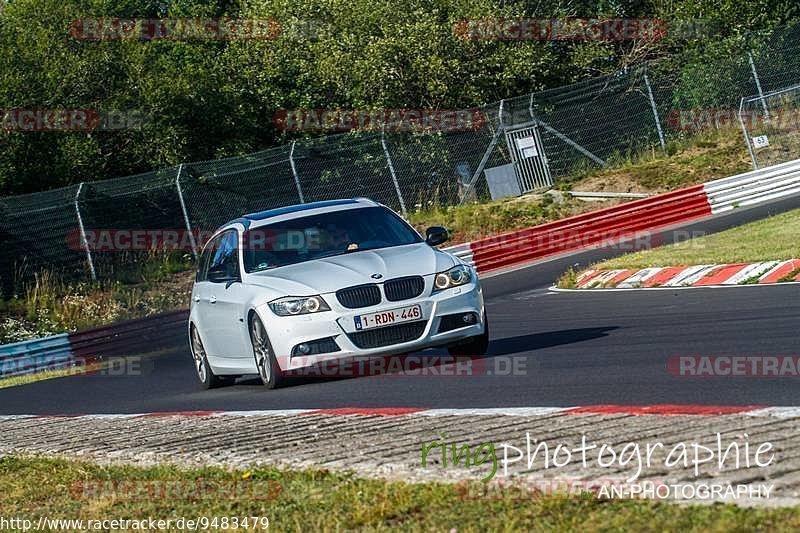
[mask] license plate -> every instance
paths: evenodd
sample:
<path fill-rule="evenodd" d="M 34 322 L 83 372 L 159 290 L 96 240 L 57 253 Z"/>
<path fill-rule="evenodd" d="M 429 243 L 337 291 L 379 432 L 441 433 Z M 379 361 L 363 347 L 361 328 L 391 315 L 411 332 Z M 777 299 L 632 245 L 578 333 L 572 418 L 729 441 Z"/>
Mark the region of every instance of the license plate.
<path fill-rule="evenodd" d="M 362 330 L 380 327 L 405 322 L 422 319 L 422 310 L 420 304 L 406 307 L 362 315 L 355 315 L 354 320 L 356 330 Z"/>

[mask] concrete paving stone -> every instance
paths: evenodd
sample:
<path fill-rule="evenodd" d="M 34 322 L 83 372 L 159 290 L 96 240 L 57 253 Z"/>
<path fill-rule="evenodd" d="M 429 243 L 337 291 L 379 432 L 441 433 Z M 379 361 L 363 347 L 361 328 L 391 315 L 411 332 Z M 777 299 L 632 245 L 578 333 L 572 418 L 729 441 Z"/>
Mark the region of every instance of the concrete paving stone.
<path fill-rule="evenodd" d="M 800 503 L 800 417 L 731 415 L 715 416 L 604 415 L 588 414 L 574 415 L 557 413 L 508 416 L 347 416 L 312 414 L 277 417 L 266 415 L 211 417 L 148 417 L 0 418 L 0 454 L 23 453 L 67 456 L 107 463 L 146 464 L 166 462 L 187 466 L 214 465 L 237 468 L 266 465 L 288 468 L 328 468 L 352 471 L 358 475 L 412 481 L 477 481 L 489 473 L 488 464 L 473 467 L 441 465 L 439 447 L 430 450 L 426 467 L 421 466 L 421 446 L 437 441 L 469 447 L 473 453 L 481 443 L 493 442 L 500 461 L 504 442 L 524 450 L 527 432 L 538 442 L 547 442 L 551 455 L 558 443 L 575 448 L 585 434 L 588 444 L 608 444 L 618 452 L 626 443 L 637 443 L 644 454 L 645 444 L 659 442 L 666 446 L 652 454 L 653 464 L 640 473 L 638 482 L 678 483 L 698 486 L 709 483 L 754 486 L 761 484 L 775 485 L 770 499 L 726 499 L 741 505 L 795 505 Z M 692 466 L 664 467 L 667 450 L 681 442 L 714 447 L 718 431 L 725 446 L 735 441 L 742 446 L 746 439 L 753 447 L 767 441 L 774 445 L 775 461 L 767 467 L 717 469 L 714 464 L 702 464 L 696 475 Z M 583 466 L 578 454 L 562 467 L 545 466 L 541 458 L 529 469 L 524 459 L 509 466 L 509 478 L 500 478 L 502 467 L 499 463 L 495 481 L 538 483 L 620 481 L 635 475 L 636 462 L 624 467 L 617 462 L 611 467 Z M 588 455 L 594 461 L 596 450 Z"/>

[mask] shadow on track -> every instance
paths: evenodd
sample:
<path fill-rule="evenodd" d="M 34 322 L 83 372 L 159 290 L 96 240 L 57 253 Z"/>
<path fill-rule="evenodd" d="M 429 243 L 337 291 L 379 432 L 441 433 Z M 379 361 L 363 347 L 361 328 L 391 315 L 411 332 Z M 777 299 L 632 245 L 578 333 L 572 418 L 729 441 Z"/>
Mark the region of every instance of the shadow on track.
<path fill-rule="evenodd" d="M 457 364 L 453 362 L 471 360 L 475 362 L 550 347 L 575 343 L 607 336 L 609 332 L 619 328 L 615 327 L 598 327 L 594 328 L 580 328 L 517 336 L 494 340 L 490 342 L 488 353 L 485 357 L 461 355 L 452 356 L 442 349 L 431 349 L 420 352 L 390 356 L 372 356 L 368 361 L 384 362 L 376 366 L 363 364 L 365 360 L 361 358 L 362 365 L 358 369 L 348 365 L 346 360 L 339 365 L 317 367 L 312 371 L 290 377 L 287 386 L 292 387 L 309 384 L 345 380 L 362 377 L 387 376 L 399 376 L 405 372 L 418 373 L 422 371 Z M 255 376 L 243 376 L 236 384 L 260 386 L 262 382 Z M 407 365 L 403 360 L 413 359 L 413 364 Z M 401 364 L 392 366 L 392 362 L 396 363 L 399 358 Z M 477 365 L 481 368 L 486 365 Z"/>
<path fill-rule="evenodd" d="M 526 351 L 575 343 L 607 336 L 609 332 L 619 328 L 615 326 L 610 327 L 581 328 L 561 330 L 541 333 L 523 335 L 494 340 L 490 342 L 488 357 L 508 355 Z"/>

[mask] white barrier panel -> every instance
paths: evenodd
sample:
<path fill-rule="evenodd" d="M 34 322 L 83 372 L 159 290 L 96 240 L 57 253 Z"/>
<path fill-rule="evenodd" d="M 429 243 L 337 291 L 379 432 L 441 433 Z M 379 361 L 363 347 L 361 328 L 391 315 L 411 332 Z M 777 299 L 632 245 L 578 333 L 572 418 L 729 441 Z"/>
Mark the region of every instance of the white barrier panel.
<path fill-rule="evenodd" d="M 442 248 L 443 251 L 446 251 L 455 255 L 461 259 L 469 265 L 474 266 L 472 249 L 471 248 L 471 244 L 469 242 L 453 246 Z"/>
<path fill-rule="evenodd" d="M 703 191 L 714 214 L 797 194 L 800 194 L 800 159 L 741 174 L 712 181 L 703 185 Z M 470 242 L 442 249 L 458 256 L 465 262 L 474 266 L 473 253 Z"/>
<path fill-rule="evenodd" d="M 717 213 L 731 210 L 737 207 L 751 205 L 800 193 L 800 159 L 709 182 L 703 186 L 713 213 Z"/>

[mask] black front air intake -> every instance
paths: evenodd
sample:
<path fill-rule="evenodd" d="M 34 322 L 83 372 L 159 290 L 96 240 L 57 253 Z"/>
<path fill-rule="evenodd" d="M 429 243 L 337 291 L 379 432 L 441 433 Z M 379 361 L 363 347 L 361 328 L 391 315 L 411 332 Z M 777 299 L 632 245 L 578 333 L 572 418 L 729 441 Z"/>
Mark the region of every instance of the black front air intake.
<path fill-rule="evenodd" d="M 293 347 L 292 352 L 292 356 L 306 356 L 337 352 L 341 350 L 341 349 L 332 337 L 323 338 L 301 343 Z"/>
<path fill-rule="evenodd" d="M 381 295 L 378 286 L 374 284 L 368 284 L 342 289 L 336 292 L 336 297 L 342 306 L 353 309 L 376 305 L 381 302 Z"/>
<path fill-rule="evenodd" d="M 470 312 L 466 313 L 460 313 L 441 316 L 438 333 L 442 333 L 448 331 L 474 325 L 478 323 L 478 315 L 475 313 Z"/>
<path fill-rule="evenodd" d="M 363 349 L 379 348 L 412 341 L 421 337 L 424 332 L 426 325 L 426 321 L 416 321 L 407 323 L 351 333 L 347 335 L 358 348 Z"/>
<path fill-rule="evenodd" d="M 411 276 L 407 277 L 393 279 L 385 282 L 384 287 L 384 292 L 388 301 L 399 301 L 414 298 L 422 294 L 424 287 L 424 279 L 420 276 Z"/>

